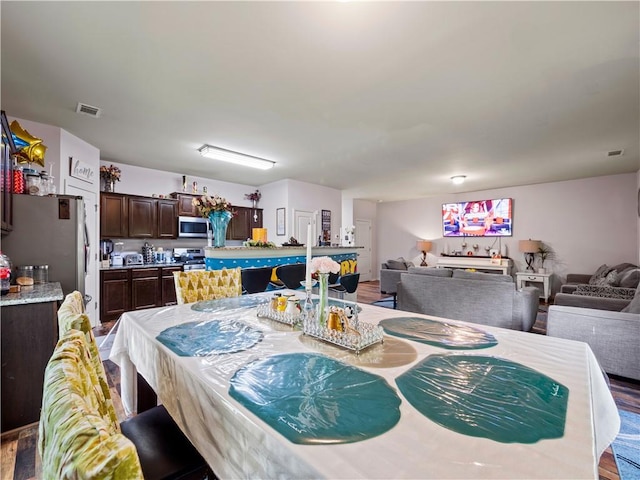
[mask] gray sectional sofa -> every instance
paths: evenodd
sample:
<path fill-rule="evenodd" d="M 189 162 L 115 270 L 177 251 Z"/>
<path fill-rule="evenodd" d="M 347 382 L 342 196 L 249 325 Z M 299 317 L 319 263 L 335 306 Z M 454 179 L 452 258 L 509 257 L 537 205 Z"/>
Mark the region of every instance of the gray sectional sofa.
<path fill-rule="evenodd" d="M 538 290 L 534 287 L 526 287 L 518 291 L 512 277 L 506 275 L 469 272 L 458 269 L 454 270 L 443 268 L 410 267 L 407 272 L 400 275 L 400 281 L 397 286 L 398 308 L 402 310 L 452 319 L 529 332 L 535 322 L 539 303 Z"/>

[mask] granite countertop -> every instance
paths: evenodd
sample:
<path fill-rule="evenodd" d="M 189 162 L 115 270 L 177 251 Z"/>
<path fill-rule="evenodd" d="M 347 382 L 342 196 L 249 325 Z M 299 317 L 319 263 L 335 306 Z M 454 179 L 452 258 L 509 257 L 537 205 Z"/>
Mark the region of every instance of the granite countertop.
<path fill-rule="evenodd" d="M 31 287 L 22 287 L 20 293 L 10 293 L 1 297 L 0 298 L 0 307 L 50 302 L 63 300 L 64 296 L 61 286 L 59 282 L 51 282 L 43 284 L 36 284 Z"/>
<path fill-rule="evenodd" d="M 100 267 L 100 270 L 118 270 L 125 269 L 148 268 L 171 267 L 182 267 L 184 264 L 184 262 L 177 262 L 173 263 L 156 263 L 136 265 L 108 266 L 110 267 Z"/>

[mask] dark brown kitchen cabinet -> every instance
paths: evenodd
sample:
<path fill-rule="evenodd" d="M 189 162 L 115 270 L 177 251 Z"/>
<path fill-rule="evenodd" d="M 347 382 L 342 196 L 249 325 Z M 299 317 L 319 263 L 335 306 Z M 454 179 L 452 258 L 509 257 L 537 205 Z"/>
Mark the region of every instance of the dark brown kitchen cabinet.
<path fill-rule="evenodd" d="M 57 314 L 58 302 L 49 302 L 3 306 L 1 318 L 1 373 L 1 431 L 3 432 L 39 421 L 45 368 L 52 354 L 58 338 Z"/>
<path fill-rule="evenodd" d="M 200 216 L 192 202 L 193 198 L 201 196 L 196 194 L 181 193 L 177 192 L 174 192 L 170 195 L 177 200 L 177 204 L 178 216 L 191 216 L 195 217 Z"/>
<path fill-rule="evenodd" d="M 161 305 L 161 296 L 162 294 L 159 275 L 160 273 L 160 268 L 137 268 L 131 270 L 131 309 L 136 310 L 156 307 Z"/>
<path fill-rule="evenodd" d="M 252 228 L 262 228 L 263 222 L 263 209 L 240 207 L 234 207 L 236 213 L 230 222 L 227 231 L 227 240 L 241 240 L 243 241 L 252 238 Z"/>
<path fill-rule="evenodd" d="M 156 238 L 170 238 L 174 239 L 177 238 L 177 204 L 176 200 L 168 199 L 157 199 L 157 231 Z"/>
<path fill-rule="evenodd" d="M 155 238 L 157 229 L 157 201 L 155 198 L 128 196 L 128 203 L 129 214 L 128 221 L 128 238 Z"/>
<path fill-rule="evenodd" d="M 161 272 L 162 303 L 163 306 L 176 305 L 177 301 L 173 272 L 178 272 L 183 269 L 180 267 L 162 267 Z"/>
<path fill-rule="evenodd" d="M 128 237 L 128 199 L 126 195 L 111 193 L 101 193 L 100 198 L 100 203 L 101 207 L 100 214 L 100 234 L 102 238 L 124 238 Z"/>
<path fill-rule="evenodd" d="M 100 284 L 100 290 L 101 322 L 117 320 L 122 313 L 131 310 L 130 291 L 130 269 L 116 269 L 114 270 L 102 270 L 100 274 L 101 281 Z"/>

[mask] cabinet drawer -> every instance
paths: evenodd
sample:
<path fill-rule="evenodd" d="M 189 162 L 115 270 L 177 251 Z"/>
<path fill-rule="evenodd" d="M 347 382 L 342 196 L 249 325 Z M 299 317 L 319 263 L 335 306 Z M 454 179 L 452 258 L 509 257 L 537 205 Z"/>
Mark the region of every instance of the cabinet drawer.
<path fill-rule="evenodd" d="M 182 267 L 163 267 L 162 270 L 162 274 L 161 272 L 162 277 L 171 277 L 173 276 L 173 272 L 178 272 L 182 271 Z"/>
<path fill-rule="evenodd" d="M 140 268 L 138 269 L 132 269 L 131 273 L 132 277 L 132 279 L 141 278 L 157 277 L 159 273 L 159 268 Z"/>
<path fill-rule="evenodd" d="M 119 270 L 103 270 L 101 273 L 103 280 L 109 281 L 110 280 L 128 280 L 128 269 L 121 269 Z"/>

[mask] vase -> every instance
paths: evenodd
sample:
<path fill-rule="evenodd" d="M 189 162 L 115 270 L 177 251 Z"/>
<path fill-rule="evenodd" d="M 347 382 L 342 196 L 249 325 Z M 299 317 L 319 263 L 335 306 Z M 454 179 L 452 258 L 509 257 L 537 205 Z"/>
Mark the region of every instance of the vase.
<path fill-rule="evenodd" d="M 216 248 L 224 247 L 225 243 L 227 227 L 232 215 L 229 211 L 223 210 L 225 211 L 212 211 L 209 215 L 209 220 L 213 236 L 213 247 Z"/>
<path fill-rule="evenodd" d="M 323 327 L 327 326 L 328 310 L 328 283 L 329 273 L 318 273 L 318 288 L 319 300 L 317 309 L 317 313 L 318 323 Z"/>
<path fill-rule="evenodd" d="M 103 185 L 102 191 L 107 192 L 113 193 L 115 190 L 115 180 L 113 180 L 103 179 L 102 183 Z"/>
<path fill-rule="evenodd" d="M 258 204 L 257 200 L 252 200 L 252 208 L 255 208 L 253 209 L 257 208 L 257 202 Z"/>

